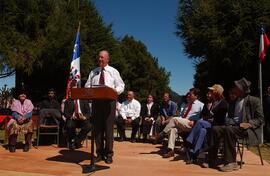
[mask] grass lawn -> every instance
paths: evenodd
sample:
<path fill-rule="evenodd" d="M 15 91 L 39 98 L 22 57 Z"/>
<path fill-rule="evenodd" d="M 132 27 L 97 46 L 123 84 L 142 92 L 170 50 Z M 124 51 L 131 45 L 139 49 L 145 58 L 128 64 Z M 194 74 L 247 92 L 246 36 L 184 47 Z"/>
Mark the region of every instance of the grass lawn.
<path fill-rule="evenodd" d="M 264 143 L 266 144 L 262 144 L 260 147 L 262 156 L 262 158 L 268 162 L 269 164 L 270 162 L 270 143 Z M 258 155 L 258 151 L 256 147 L 250 147 L 249 150 Z"/>

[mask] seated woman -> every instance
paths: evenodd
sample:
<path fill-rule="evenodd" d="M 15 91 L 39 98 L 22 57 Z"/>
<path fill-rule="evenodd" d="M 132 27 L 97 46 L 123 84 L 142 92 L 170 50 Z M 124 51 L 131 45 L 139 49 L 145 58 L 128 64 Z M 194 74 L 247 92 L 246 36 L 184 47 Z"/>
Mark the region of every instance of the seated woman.
<path fill-rule="evenodd" d="M 26 98 L 26 93 L 23 91 L 21 91 L 18 96 L 18 100 L 14 99 L 11 106 L 12 114 L 12 119 L 8 122 L 7 126 L 9 137 L 9 151 L 14 153 L 16 149 L 16 145 L 17 137 L 19 133 L 23 133 L 25 136 L 25 144 L 23 150 L 24 152 L 28 152 L 32 140 L 33 128 L 33 124 L 31 119 L 34 106 L 30 100 Z"/>
<path fill-rule="evenodd" d="M 208 88 L 209 90 L 206 96 L 207 96 L 207 104 L 205 104 L 203 109 L 201 113 L 201 117 L 202 119 L 197 121 L 194 126 L 192 130 L 186 140 L 188 144 L 189 147 L 187 151 L 187 164 L 192 164 L 199 154 L 201 148 L 203 144 L 205 137 L 207 133 L 207 129 L 209 129 L 214 125 L 224 125 L 225 121 L 226 113 L 227 115 L 228 106 L 227 102 L 224 100 L 223 91 L 224 90 L 222 86 L 217 84 L 216 84 L 211 87 Z"/>
<path fill-rule="evenodd" d="M 158 104 L 154 102 L 153 96 L 152 95 L 148 95 L 147 99 L 147 103 L 142 105 L 140 114 L 142 119 L 142 127 L 141 125 L 143 136 L 143 141 L 146 142 L 147 140 L 147 135 L 150 135 L 151 129 L 153 125 L 153 123 L 157 120 L 159 112 L 160 109 Z"/>

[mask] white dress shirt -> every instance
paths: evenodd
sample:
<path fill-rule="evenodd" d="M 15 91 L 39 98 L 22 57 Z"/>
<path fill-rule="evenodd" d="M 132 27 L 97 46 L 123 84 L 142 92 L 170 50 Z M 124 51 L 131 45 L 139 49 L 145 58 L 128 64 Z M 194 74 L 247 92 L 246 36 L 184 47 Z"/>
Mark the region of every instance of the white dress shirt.
<path fill-rule="evenodd" d="M 187 115 L 187 117 L 186 118 L 190 120 L 199 120 L 200 118 L 200 114 L 203 108 L 204 105 L 205 104 L 198 100 L 195 100 L 192 105 L 191 109 Z M 183 108 L 182 112 L 180 113 L 180 117 L 181 119 L 183 115 L 184 115 L 188 108 L 189 104 L 186 104 L 185 108 Z"/>
<path fill-rule="evenodd" d="M 242 121 L 243 112 L 243 108 L 244 98 L 238 98 L 235 103 L 234 119 L 235 122 L 237 123 L 241 123 Z"/>
<path fill-rule="evenodd" d="M 118 71 L 114 68 L 108 65 L 104 67 L 104 78 L 105 86 L 107 86 L 114 89 L 118 94 L 118 95 L 122 93 L 124 91 L 124 87 L 125 85 Z M 85 87 L 87 87 L 98 86 L 101 73 L 101 67 L 98 67 L 96 68 L 90 72 L 88 79 L 85 85 Z"/>
<path fill-rule="evenodd" d="M 147 103 L 147 115 L 150 116 L 151 114 L 151 109 L 153 105 L 153 102 L 149 103 Z"/>
<path fill-rule="evenodd" d="M 141 106 L 139 102 L 135 99 L 131 100 L 133 101 L 127 101 L 129 100 L 124 101 L 121 105 L 120 111 L 120 115 L 121 115 L 123 119 L 127 119 L 127 117 L 131 117 L 132 121 L 133 120 L 139 117 L 140 115 Z"/>

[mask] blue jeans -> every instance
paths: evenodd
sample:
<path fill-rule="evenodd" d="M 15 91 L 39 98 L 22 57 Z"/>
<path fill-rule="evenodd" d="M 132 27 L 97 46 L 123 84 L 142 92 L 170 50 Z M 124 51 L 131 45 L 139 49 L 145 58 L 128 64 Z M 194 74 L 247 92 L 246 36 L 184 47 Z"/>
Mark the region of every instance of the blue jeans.
<path fill-rule="evenodd" d="M 207 121 L 203 120 L 198 120 L 195 124 L 195 125 L 192 129 L 192 130 L 186 140 L 191 144 L 192 144 L 193 148 L 193 152 L 194 154 L 198 154 L 203 144 L 207 131 L 208 128 L 211 128 L 212 125 Z"/>
<path fill-rule="evenodd" d="M 20 116 L 20 114 L 14 111 L 13 110 L 12 115 L 13 119 L 17 120 L 17 122 Z M 23 116 L 25 120 L 27 120 L 31 118 L 32 116 L 32 112 L 28 112 L 30 113 L 27 113 Z"/>

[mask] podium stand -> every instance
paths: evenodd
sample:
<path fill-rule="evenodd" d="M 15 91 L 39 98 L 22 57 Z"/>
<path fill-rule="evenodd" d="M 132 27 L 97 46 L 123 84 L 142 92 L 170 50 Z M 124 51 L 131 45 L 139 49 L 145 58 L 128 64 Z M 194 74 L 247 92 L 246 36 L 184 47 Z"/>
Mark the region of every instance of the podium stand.
<path fill-rule="evenodd" d="M 88 88 L 72 88 L 71 91 L 71 98 L 74 99 L 93 100 L 117 100 L 118 94 L 117 96 L 117 92 L 113 89 L 106 86 L 94 86 L 96 87 Z M 95 141 L 93 132 L 94 130 L 94 125 L 91 127 L 93 127 L 91 131 L 91 160 L 89 172 L 92 172 L 96 170 L 95 164 L 94 151 L 94 141 Z M 96 117 L 91 117 L 94 118 Z"/>

